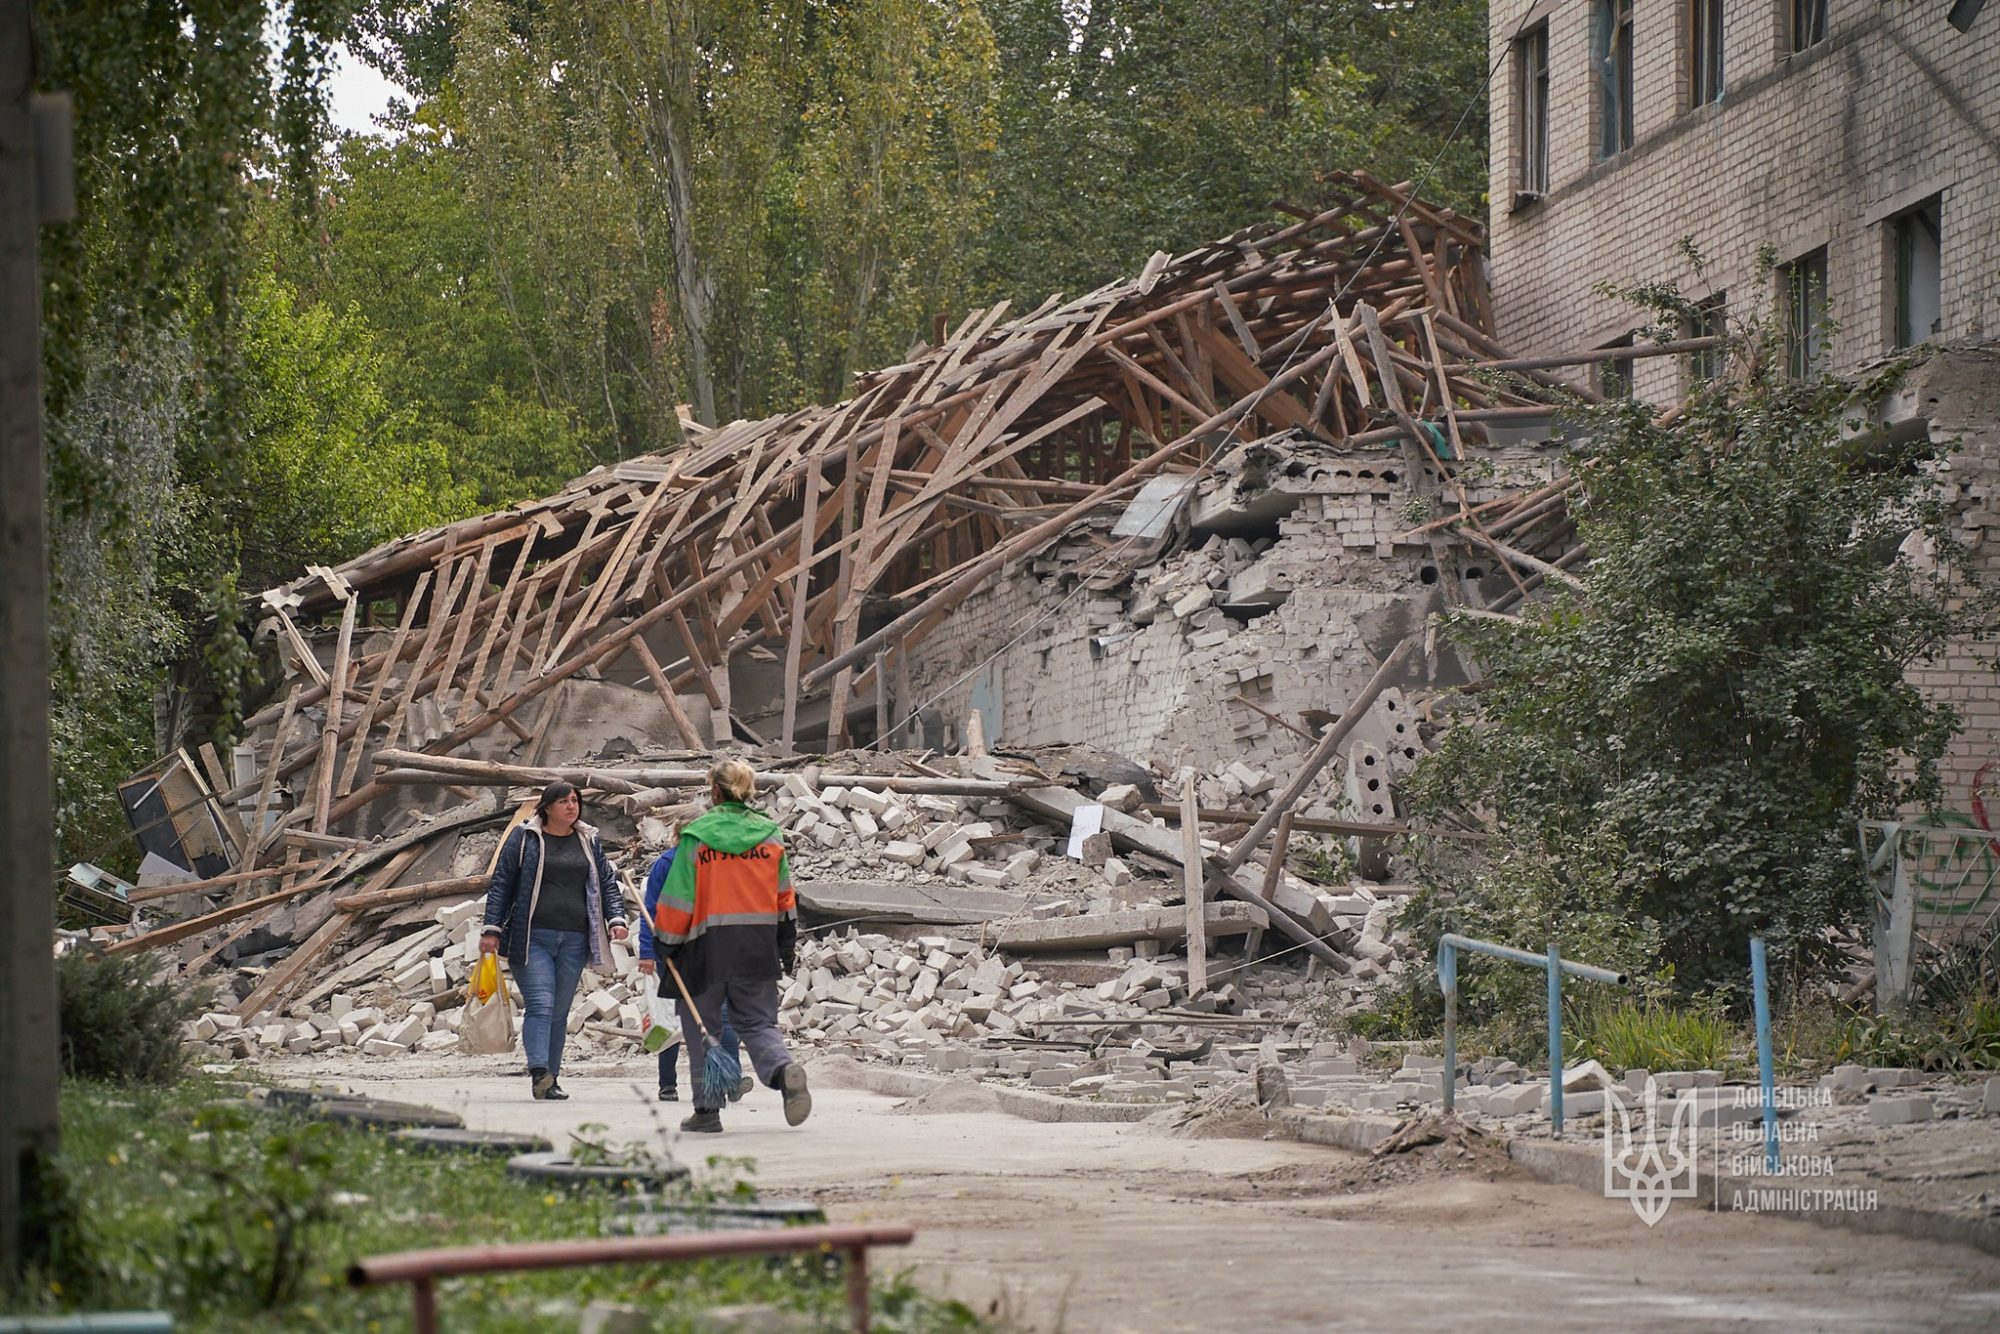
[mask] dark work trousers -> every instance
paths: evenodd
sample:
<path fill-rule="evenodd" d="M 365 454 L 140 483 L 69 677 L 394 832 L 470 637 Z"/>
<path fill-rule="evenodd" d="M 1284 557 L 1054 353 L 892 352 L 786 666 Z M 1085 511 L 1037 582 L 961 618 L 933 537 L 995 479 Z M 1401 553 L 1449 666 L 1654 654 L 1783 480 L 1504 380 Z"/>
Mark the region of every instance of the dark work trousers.
<path fill-rule="evenodd" d="M 777 1071 L 793 1060 L 778 1028 L 778 983 L 776 979 L 714 982 L 693 997 L 702 1022 L 710 1033 L 722 1039 L 723 1008 L 726 1001 L 730 1023 L 748 1053 L 759 1080 L 772 1088 Z M 703 1076 L 709 1048 L 685 1000 L 677 1001 L 697 1111 L 719 1110 L 726 1104 L 728 1088 L 709 1088 Z"/>

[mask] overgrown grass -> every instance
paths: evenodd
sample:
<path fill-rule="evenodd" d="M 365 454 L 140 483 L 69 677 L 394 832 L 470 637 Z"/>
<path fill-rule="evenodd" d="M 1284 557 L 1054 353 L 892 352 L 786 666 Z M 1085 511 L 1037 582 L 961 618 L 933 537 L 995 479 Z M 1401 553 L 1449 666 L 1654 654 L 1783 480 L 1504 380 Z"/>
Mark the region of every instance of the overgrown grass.
<path fill-rule="evenodd" d="M 1715 1004 L 1676 1005 L 1662 1000 L 1601 1002 L 1581 1006 L 1571 1018 L 1573 1031 L 1565 1035 L 1568 1058 L 1573 1061 L 1593 1057 L 1616 1075 L 1630 1068 L 1656 1072 L 1728 1068 L 1741 1039 L 1737 1029 Z"/>
<path fill-rule="evenodd" d="M 425 1246 L 609 1236 L 615 1197 L 544 1189 L 510 1178 L 499 1160 L 412 1151 L 384 1134 L 315 1122 L 254 1108 L 208 1079 L 161 1089 L 71 1081 L 64 1089 L 63 1147 L 58 1164 L 72 1207 L 46 1267 L 25 1290 L 18 1310 L 166 1309 L 176 1314 L 181 1329 L 229 1334 L 282 1330 L 377 1331 L 408 1328 L 410 1298 L 405 1287 L 353 1292 L 345 1285 L 344 1266 L 362 1256 Z M 689 1330 L 700 1312 L 717 1305 L 765 1303 L 801 1313 L 821 1329 L 845 1328 L 844 1282 L 813 1259 L 587 1268 L 444 1281 L 438 1295 L 447 1328 L 497 1334 L 573 1328 L 580 1308 L 593 1299 L 624 1301 L 654 1313 L 660 1331 Z M 985 1327 L 964 1305 L 932 1299 L 900 1276 L 874 1284 L 878 1330 L 975 1330 Z M 710 1188 L 729 1191 L 741 1162 L 714 1159 Z"/>
<path fill-rule="evenodd" d="M 2000 999 L 1980 994 L 1953 1005 L 1927 1010 L 1899 1019 L 1859 1016 L 1847 1022 L 1834 1054 L 1836 1060 L 1880 1066 L 1897 1066 L 1937 1072 L 1968 1073 L 2000 1070 Z"/>

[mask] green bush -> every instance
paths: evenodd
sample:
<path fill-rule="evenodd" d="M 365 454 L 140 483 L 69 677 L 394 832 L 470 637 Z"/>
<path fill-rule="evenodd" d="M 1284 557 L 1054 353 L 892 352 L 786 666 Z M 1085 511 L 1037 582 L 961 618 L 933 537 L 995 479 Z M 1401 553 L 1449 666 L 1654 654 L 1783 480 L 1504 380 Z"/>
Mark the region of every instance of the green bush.
<path fill-rule="evenodd" d="M 93 957 L 74 950 L 58 959 L 60 1050 L 64 1073 L 72 1077 L 123 1083 L 171 1084 L 187 1066 L 181 1026 L 206 1004 L 205 994 L 152 978 L 158 962 L 139 956 Z"/>

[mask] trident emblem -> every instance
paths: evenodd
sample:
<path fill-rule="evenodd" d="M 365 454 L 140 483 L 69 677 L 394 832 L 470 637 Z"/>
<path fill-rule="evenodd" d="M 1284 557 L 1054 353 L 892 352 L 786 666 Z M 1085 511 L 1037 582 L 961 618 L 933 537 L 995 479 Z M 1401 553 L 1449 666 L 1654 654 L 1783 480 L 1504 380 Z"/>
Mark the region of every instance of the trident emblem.
<path fill-rule="evenodd" d="M 1604 1194 L 1607 1199 L 1626 1198 L 1648 1228 L 1659 1222 L 1675 1198 L 1694 1198 L 1698 1191 L 1695 1118 L 1696 1104 L 1692 1098 L 1677 1100 L 1664 1146 L 1660 1141 L 1659 1093 L 1655 1079 L 1649 1075 L 1642 1095 L 1644 1107 L 1643 1141 L 1635 1143 L 1634 1128 L 1622 1098 L 1607 1088 L 1609 1109 L 1604 1124 Z"/>

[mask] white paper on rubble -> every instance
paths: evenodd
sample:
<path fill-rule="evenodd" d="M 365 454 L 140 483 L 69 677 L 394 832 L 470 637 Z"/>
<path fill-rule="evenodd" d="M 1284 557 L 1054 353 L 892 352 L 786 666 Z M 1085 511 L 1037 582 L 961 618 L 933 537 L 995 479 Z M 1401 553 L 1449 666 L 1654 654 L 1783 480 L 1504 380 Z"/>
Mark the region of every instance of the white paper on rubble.
<path fill-rule="evenodd" d="M 1086 839 L 1101 832 L 1105 807 L 1100 804 L 1086 804 L 1078 807 L 1074 812 L 1067 852 L 1069 858 L 1081 860 L 1083 854 L 1083 845 Z"/>

